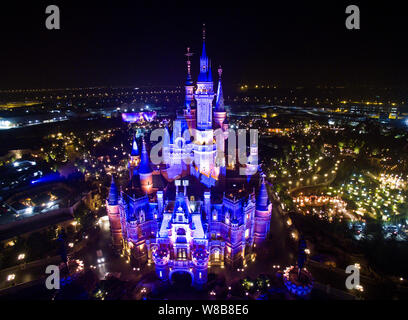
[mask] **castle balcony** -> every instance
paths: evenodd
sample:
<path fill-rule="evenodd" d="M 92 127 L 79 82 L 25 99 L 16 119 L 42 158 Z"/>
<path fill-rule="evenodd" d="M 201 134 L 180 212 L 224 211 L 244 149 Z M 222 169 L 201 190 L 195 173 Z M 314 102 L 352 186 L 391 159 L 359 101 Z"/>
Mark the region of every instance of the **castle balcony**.
<path fill-rule="evenodd" d="M 172 267 L 176 269 L 188 269 L 193 267 L 193 264 L 191 260 L 170 260 L 169 263 L 169 267 Z"/>
<path fill-rule="evenodd" d="M 224 247 L 225 245 L 225 241 L 221 240 L 210 240 L 210 242 L 209 246 L 212 247 Z"/>

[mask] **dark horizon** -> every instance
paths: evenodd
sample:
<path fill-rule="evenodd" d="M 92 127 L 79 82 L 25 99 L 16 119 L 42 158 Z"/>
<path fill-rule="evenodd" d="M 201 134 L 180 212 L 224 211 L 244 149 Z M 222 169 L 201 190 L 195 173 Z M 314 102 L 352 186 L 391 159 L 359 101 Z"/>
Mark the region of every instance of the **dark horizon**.
<path fill-rule="evenodd" d="M 85 5 L 80 3 L 68 4 L 56 2 L 61 11 L 61 30 L 46 30 L 44 23 L 46 18 L 45 9 L 48 4 L 15 4 L 10 7 L 1 4 L 0 33 L 3 45 L 0 54 L 0 67 L 2 74 L 0 81 L 0 90 L 14 89 L 82 87 L 105 86 L 170 85 L 183 85 L 186 73 L 185 56 L 187 46 L 195 53 L 192 60 L 193 76 L 197 76 L 198 58 L 201 52 L 201 25 L 205 22 L 207 30 L 207 53 L 211 57 L 214 77 L 219 64 L 223 66 L 223 82 L 232 85 L 243 83 L 265 83 L 283 86 L 315 86 L 319 85 L 348 86 L 406 86 L 407 62 L 408 51 L 404 40 L 407 29 L 404 23 L 402 4 L 394 4 L 384 7 L 374 4 L 358 4 L 361 12 L 361 30 L 347 30 L 344 25 L 346 17 L 345 9 L 348 4 L 293 4 L 252 7 L 217 5 L 204 9 L 164 5 L 152 6 L 124 3 L 120 5 Z"/>

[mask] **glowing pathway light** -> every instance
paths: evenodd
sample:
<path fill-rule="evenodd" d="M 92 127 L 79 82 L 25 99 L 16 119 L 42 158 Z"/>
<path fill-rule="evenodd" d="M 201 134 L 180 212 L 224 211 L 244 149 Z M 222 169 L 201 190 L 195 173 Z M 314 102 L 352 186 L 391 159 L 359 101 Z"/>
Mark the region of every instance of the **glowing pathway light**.
<path fill-rule="evenodd" d="M 15 278 L 15 274 L 9 274 L 7 277 L 7 281 L 13 281 Z"/>
<path fill-rule="evenodd" d="M 18 261 L 25 259 L 25 253 L 20 253 L 17 258 L 17 260 L 20 260 Z"/>

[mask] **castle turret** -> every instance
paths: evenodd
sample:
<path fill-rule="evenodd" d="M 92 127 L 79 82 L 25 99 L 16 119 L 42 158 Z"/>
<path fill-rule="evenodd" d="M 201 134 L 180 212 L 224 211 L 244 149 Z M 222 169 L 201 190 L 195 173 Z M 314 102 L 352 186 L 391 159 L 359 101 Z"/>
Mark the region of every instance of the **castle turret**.
<path fill-rule="evenodd" d="M 214 164 L 216 151 L 216 147 L 213 143 L 213 132 L 212 128 L 213 124 L 212 115 L 213 117 L 212 103 L 214 99 L 213 84 L 211 72 L 211 67 L 205 49 L 205 30 L 203 27 L 203 47 L 200 59 L 200 71 L 197 82 L 197 88 L 194 97 L 197 103 L 197 129 L 195 133 L 194 146 L 194 160 L 198 167 L 198 171 L 208 176 L 213 175 Z"/>
<path fill-rule="evenodd" d="M 119 200 L 118 191 L 112 175 L 112 179 L 108 197 L 106 201 L 106 205 L 108 217 L 109 217 L 110 227 L 112 238 L 114 249 L 117 251 L 121 251 L 123 244 L 123 238 L 122 233 L 120 216 L 119 207 Z"/>
<path fill-rule="evenodd" d="M 221 66 L 218 70 L 219 77 L 217 93 L 216 104 L 214 112 L 214 121 L 217 127 L 224 129 L 224 128 L 223 124 L 226 118 L 226 110 L 225 112 L 223 93 L 221 81 L 222 71 Z"/>
<path fill-rule="evenodd" d="M 132 144 L 132 148 L 130 156 L 129 164 L 128 164 L 130 179 L 132 179 L 135 170 L 138 166 L 140 162 L 140 155 L 138 146 L 136 141 L 136 137 L 134 137 L 133 140 Z"/>
<path fill-rule="evenodd" d="M 140 166 L 138 171 L 140 176 L 140 182 L 142 190 L 146 193 L 150 193 L 152 190 L 153 185 L 152 170 L 150 166 L 150 162 L 148 153 L 146 149 L 146 145 L 144 140 L 143 142 L 143 146 L 142 150 Z"/>
<path fill-rule="evenodd" d="M 200 59 L 200 71 L 197 82 L 197 89 L 194 96 L 197 103 L 197 128 L 200 130 L 212 129 L 212 102 L 214 98 L 213 85 L 210 63 L 206 53 L 205 44 L 205 30 L 203 27 L 203 42 L 202 53 Z"/>
<path fill-rule="evenodd" d="M 194 249 L 192 253 L 192 259 L 194 267 L 194 271 L 193 273 L 194 275 L 193 280 L 194 286 L 201 288 L 207 281 L 208 266 L 209 258 L 209 254 L 207 250 L 204 246 L 200 245 L 195 248 Z"/>
<path fill-rule="evenodd" d="M 269 200 L 267 189 L 265 181 L 265 177 L 263 175 L 261 184 L 256 200 L 255 221 L 254 236 L 254 240 L 256 244 L 261 243 L 267 236 L 269 232 L 270 226 L 270 222 L 272 210 L 272 206 Z"/>

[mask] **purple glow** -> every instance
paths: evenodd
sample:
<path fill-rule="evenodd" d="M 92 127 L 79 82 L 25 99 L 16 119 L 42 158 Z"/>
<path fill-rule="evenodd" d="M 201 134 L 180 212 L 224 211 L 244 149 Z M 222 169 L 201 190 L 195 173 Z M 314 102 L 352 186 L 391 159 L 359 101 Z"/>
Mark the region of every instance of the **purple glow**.
<path fill-rule="evenodd" d="M 126 113 L 122 113 L 122 120 L 125 122 L 135 123 L 136 122 L 141 122 L 145 121 L 150 122 L 156 117 L 156 113 L 155 111 L 152 111 L 148 112 L 144 112 Z"/>

